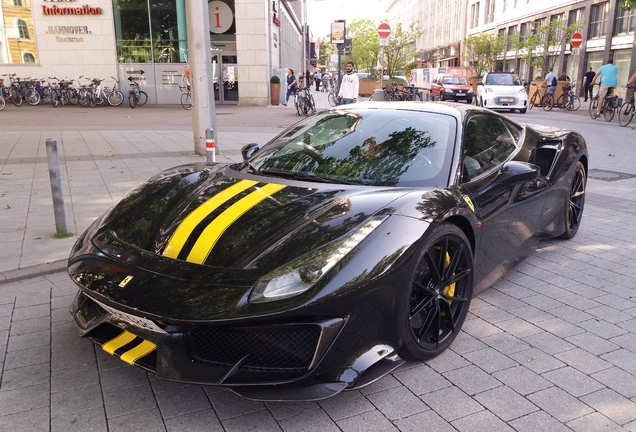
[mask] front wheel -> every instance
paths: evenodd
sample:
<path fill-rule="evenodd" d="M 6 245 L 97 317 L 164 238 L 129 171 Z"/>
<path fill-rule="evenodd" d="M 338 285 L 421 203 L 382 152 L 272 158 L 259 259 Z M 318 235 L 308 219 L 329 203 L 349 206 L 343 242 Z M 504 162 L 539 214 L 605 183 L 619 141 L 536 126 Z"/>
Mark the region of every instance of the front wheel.
<path fill-rule="evenodd" d="M 445 223 L 432 232 L 426 240 L 417 260 L 403 308 L 399 324 L 405 342 L 399 351 L 399 355 L 406 359 L 421 360 L 432 358 L 445 350 L 459 333 L 466 317 L 471 300 L 473 288 L 473 270 L 474 266 L 470 244 L 464 233 L 456 225 Z"/>
<path fill-rule="evenodd" d="M 329 93 L 328 98 L 329 105 L 333 107 L 337 105 L 338 99 L 337 101 L 337 96 L 333 93 Z"/>
<path fill-rule="evenodd" d="M 192 105 L 191 101 L 190 96 L 188 93 L 183 93 L 181 97 L 181 104 L 183 108 L 187 110 L 191 110 L 192 109 Z"/>
<path fill-rule="evenodd" d="M 595 118 L 596 111 L 598 106 L 598 98 L 593 98 L 590 103 L 589 108 L 589 113 L 591 118 Z"/>
<path fill-rule="evenodd" d="M 635 112 L 635 107 L 633 102 L 628 102 L 623 103 L 620 109 L 618 115 L 618 120 L 621 127 L 626 127 L 632 120 L 634 116 Z"/>
<path fill-rule="evenodd" d="M 553 107 L 554 101 L 553 97 L 551 96 L 544 96 L 544 98 L 542 100 L 542 105 L 544 110 L 547 111 L 551 111 Z"/>
<path fill-rule="evenodd" d="M 1 111 L 5 108 L 6 104 L 5 100 L 0 94 L 0 111 Z"/>
<path fill-rule="evenodd" d="M 137 104 L 138 106 L 142 106 L 145 105 L 148 99 L 148 97 L 147 93 L 143 91 L 139 91 L 139 94 L 137 100 Z"/>
<path fill-rule="evenodd" d="M 604 119 L 606 122 L 610 122 L 613 120 L 615 112 L 614 106 L 612 102 L 606 100 L 605 104 L 604 102 L 603 113 Z"/>
<path fill-rule="evenodd" d="M 576 95 L 572 95 L 569 97 L 569 101 L 567 109 L 571 111 L 575 111 L 579 109 L 581 104 L 580 98 Z"/>
<path fill-rule="evenodd" d="M 129 104 L 131 108 L 135 108 L 137 105 L 137 99 L 136 95 L 132 92 L 130 92 L 128 100 L 129 100 Z"/>
<path fill-rule="evenodd" d="M 122 93 L 118 90 L 113 90 L 108 96 L 107 101 L 109 105 L 114 106 L 119 106 L 123 103 L 124 97 Z"/>
<path fill-rule="evenodd" d="M 575 236 L 579 228 L 583 213 L 585 200 L 586 176 L 585 168 L 582 163 L 578 160 L 575 170 L 570 188 L 569 196 L 565 203 L 564 209 L 565 211 L 565 232 L 559 236 L 559 238 L 570 239 Z"/>

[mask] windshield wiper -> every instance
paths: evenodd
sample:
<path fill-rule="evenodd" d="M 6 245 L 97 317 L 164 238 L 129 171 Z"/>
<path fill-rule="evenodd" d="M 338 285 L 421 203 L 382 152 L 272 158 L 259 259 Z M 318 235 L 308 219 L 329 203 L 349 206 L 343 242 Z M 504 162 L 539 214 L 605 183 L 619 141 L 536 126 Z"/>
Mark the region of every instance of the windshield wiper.
<path fill-rule="evenodd" d="M 290 179 L 299 180 L 305 180 L 324 183 L 339 184 L 345 184 L 356 185 L 360 183 L 342 179 L 336 179 L 323 176 L 316 174 L 311 174 L 274 169 L 263 169 L 258 172 L 264 175 L 270 175 L 279 176 Z"/>

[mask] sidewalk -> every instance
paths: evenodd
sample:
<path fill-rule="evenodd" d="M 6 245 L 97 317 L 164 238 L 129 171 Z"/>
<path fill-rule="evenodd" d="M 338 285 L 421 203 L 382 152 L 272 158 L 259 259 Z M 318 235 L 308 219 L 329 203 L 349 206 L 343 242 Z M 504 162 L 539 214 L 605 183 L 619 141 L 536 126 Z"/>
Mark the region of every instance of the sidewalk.
<path fill-rule="evenodd" d="M 134 109 L 125 106 L 88 108 L 74 107 L 28 106 L 16 107 L 9 105 L 0 114 L 2 129 L 0 133 L 0 234 L 4 247 L 0 249 L 0 282 L 42 274 L 65 268 L 68 252 L 77 238 L 92 222 L 130 189 L 162 170 L 181 164 L 206 161 L 206 157 L 194 154 L 190 113 L 179 106 L 147 106 Z M 218 162 L 237 162 L 241 160 L 240 150 L 243 145 L 255 142 L 263 145 L 286 127 L 300 120 L 293 106 L 246 107 L 216 106 Z M 75 236 L 65 239 L 54 239 L 55 223 L 45 141 L 48 137 L 57 139 L 67 228 Z M 312 91 L 318 109 L 328 108 L 327 93 Z M 34 118 L 39 119 L 34 127 Z"/>

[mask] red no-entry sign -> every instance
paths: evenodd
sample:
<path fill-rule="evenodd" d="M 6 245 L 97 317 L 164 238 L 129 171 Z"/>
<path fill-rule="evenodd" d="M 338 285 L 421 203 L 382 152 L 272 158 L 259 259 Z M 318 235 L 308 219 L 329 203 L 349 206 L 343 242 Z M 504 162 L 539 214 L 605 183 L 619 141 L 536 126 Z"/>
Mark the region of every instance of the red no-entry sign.
<path fill-rule="evenodd" d="M 380 38 L 385 38 L 389 37 L 391 32 L 391 28 L 389 24 L 387 23 L 381 23 L 378 27 L 378 34 Z"/>
<path fill-rule="evenodd" d="M 570 43 L 572 47 L 577 48 L 581 46 L 582 42 L 582 37 L 581 33 L 577 32 L 575 32 L 572 36 L 571 41 Z"/>

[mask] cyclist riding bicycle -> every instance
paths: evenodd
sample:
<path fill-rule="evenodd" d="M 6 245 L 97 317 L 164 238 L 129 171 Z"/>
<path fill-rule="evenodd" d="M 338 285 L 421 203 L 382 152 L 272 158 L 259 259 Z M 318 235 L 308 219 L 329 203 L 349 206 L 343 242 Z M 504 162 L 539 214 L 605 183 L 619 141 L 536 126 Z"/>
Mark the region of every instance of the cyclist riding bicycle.
<path fill-rule="evenodd" d="M 596 114 L 594 116 L 595 119 L 600 117 L 601 110 L 602 110 L 605 98 L 610 92 L 610 88 L 612 89 L 618 85 L 617 72 L 617 67 L 613 65 L 613 60 L 609 60 L 607 64 L 600 67 L 595 76 L 591 81 L 591 85 L 594 85 L 595 81 L 600 77 L 602 85 L 600 86 L 599 93 L 599 101 Z"/>

